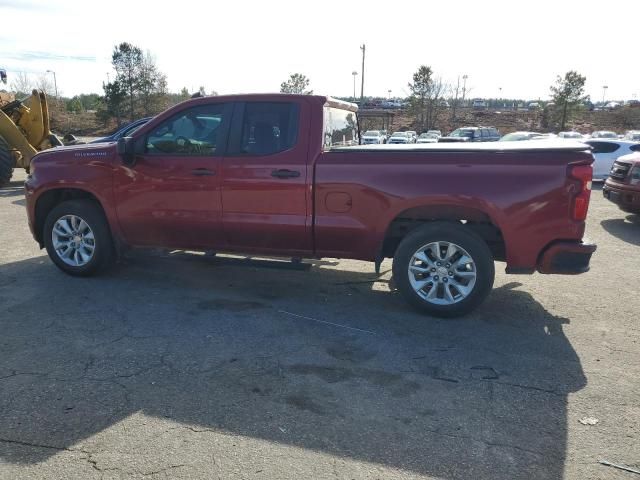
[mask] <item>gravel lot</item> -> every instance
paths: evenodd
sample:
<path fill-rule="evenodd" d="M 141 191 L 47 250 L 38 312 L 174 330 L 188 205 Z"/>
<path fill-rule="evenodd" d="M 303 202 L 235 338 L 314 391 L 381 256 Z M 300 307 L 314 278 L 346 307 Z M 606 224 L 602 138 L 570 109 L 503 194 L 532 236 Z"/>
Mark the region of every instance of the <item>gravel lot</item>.
<path fill-rule="evenodd" d="M 33 241 L 27 227 L 21 181 L 25 174 L 17 172 L 16 180 L 0 194 L 0 478 L 79 479 L 155 478 L 290 479 L 392 479 L 425 478 L 464 479 L 629 479 L 636 475 L 598 464 L 599 459 L 640 468 L 640 303 L 638 269 L 640 265 L 640 218 L 624 214 L 594 191 L 587 234 L 599 244 L 590 273 L 580 276 L 506 276 L 499 263 L 495 291 L 474 315 L 458 320 L 437 320 L 414 313 L 388 286 L 390 262 L 383 264 L 384 275 L 377 279 L 371 263 L 327 259 L 298 268 L 273 262 L 229 257 L 208 258 L 188 253 L 136 252 L 103 277 L 76 280 L 58 271 Z M 598 420 L 595 426 L 581 423 L 589 416 Z"/>

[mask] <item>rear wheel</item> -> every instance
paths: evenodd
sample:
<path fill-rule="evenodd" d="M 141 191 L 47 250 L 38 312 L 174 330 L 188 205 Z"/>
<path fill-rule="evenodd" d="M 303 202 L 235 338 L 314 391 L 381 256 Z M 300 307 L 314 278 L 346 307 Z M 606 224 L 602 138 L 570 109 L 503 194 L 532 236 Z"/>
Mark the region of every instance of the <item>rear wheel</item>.
<path fill-rule="evenodd" d="M 62 270 L 69 274 L 77 276 L 86 276 L 93 275 L 111 264 L 113 257 L 113 248 L 111 236 L 107 221 L 101 209 L 94 202 L 86 200 L 70 200 L 57 205 L 49 214 L 46 219 L 43 233 L 46 249 L 51 260 Z"/>
<path fill-rule="evenodd" d="M 462 225 L 445 222 L 433 222 L 413 231 L 402 240 L 394 257 L 393 274 L 398 290 L 411 305 L 428 314 L 441 317 L 453 317 L 463 315 L 470 312 L 482 303 L 492 288 L 495 274 L 494 264 L 491 252 L 483 239 Z"/>
<path fill-rule="evenodd" d="M 12 176 L 15 165 L 15 159 L 8 145 L 4 139 L 0 136 L 0 187 L 8 185 Z"/>

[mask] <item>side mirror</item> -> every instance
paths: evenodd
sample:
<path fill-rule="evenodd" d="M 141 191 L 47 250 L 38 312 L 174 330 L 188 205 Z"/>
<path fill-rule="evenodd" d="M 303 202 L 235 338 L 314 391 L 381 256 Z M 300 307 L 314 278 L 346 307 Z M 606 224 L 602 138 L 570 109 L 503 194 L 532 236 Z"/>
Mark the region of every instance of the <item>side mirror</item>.
<path fill-rule="evenodd" d="M 117 142 L 117 154 L 122 157 L 122 161 L 125 166 L 132 167 L 136 164 L 136 157 L 134 149 L 134 142 L 132 137 L 120 137 Z"/>

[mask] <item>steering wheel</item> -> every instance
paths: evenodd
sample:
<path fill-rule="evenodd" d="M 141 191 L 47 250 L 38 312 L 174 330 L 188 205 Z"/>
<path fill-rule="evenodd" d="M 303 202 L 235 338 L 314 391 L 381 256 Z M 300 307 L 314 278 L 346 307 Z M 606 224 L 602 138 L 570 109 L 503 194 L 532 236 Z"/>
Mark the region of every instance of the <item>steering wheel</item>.
<path fill-rule="evenodd" d="M 192 145 L 191 141 L 187 138 L 183 136 L 177 136 L 175 142 L 176 144 L 179 148 L 187 150 L 191 150 Z"/>

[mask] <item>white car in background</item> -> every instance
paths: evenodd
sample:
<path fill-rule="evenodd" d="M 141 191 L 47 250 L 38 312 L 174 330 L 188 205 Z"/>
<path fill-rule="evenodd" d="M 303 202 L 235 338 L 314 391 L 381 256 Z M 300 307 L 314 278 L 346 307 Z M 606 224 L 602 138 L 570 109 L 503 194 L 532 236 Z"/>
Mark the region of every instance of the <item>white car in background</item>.
<path fill-rule="evenodd" d="M 370 130 L 365 132 L 362 136 L 362 144 L 381 144 L 385 143 L 386 138 L 380 131 L 376 130 Z"/>
<path fill-rule="evenodd" d="M 389 138 L 387 142 L 389 144 L 407 144 L 412 143 L 410 135 L 406 132 L 395 132 Z"/>
<path fill-rule="evenodd" d="M 428 133 L 423 133 L 418 136 L 416 143 L 418 144 L 433 143 L 437 143 L 439 138 L 439 135 L 432 133 L 426 132 Z"/>
<path fill-rule="evenodd" d="M 612 131 L 595 131 L 591 134 L 591 138 L 598 139 L 617 139 L 619 135 Z"/>
<path fill-rule="evenodd" d="M 623 138 L 624 140 L 635 141 L 640 141 L 640 130 L 629 130 L 631 131 L 627 131 Z"/>
<path fill-rule="evenodd" d="M 559 138 L 568 139 L 577 139 L 579 140 L 585 138 L 583 135 L 578 132 L 572 131 L 565 131 L 557 133 Z"/>
<path fill-rule="evenodd" d="M 408 131 L 406 132 L 410 137 L 410 143 L 416 143 L 417 136 L 417 132 L 415 131 Z"/>
<path fill-rule="evenodd" d="M 592 147 L 592 153 L 594 158 L 593 169 L 593 181 L 603 181 L 607 178 L 615 160 L 621 156 L 630 154 L 636 152 L 640 152 L 640 142 L 603 138 L 592 138 L 582 142 Z"/>

